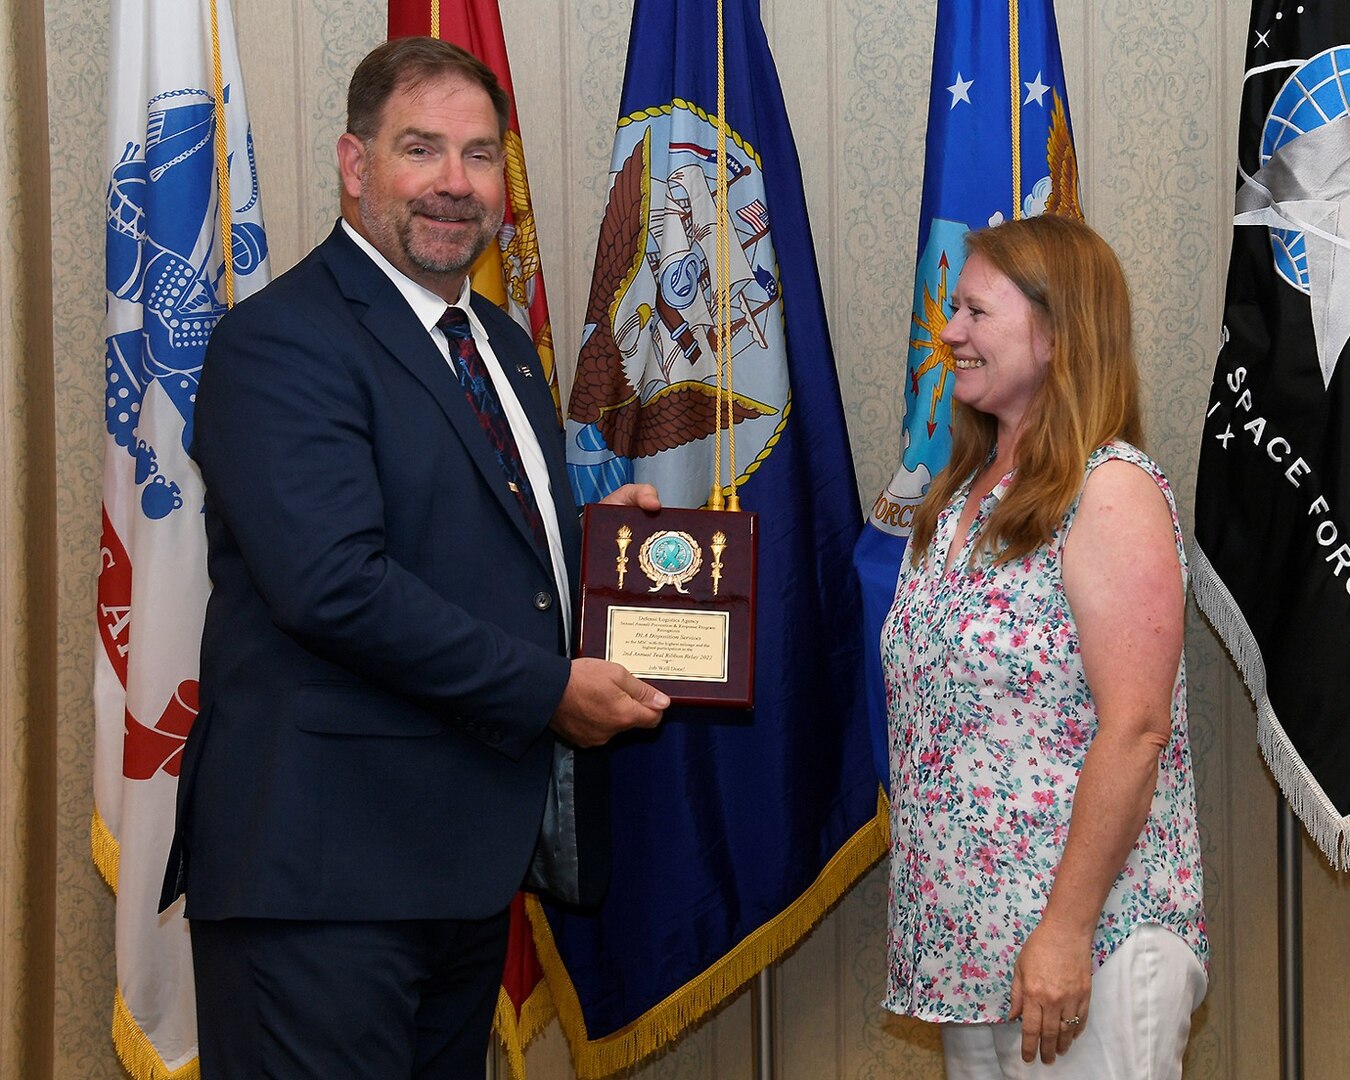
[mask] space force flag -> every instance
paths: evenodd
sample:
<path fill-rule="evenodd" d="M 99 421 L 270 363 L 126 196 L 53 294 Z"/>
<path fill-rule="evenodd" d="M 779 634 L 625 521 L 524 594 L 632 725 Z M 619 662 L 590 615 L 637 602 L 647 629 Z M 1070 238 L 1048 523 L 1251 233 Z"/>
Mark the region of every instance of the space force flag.
<path fill-rule="evenodd" d="M 1020 0 L 1003 6 L 972 0 L 938 0 L 914 289 L 907 358 L 900 468 L 873 504 L 853 556 L 862 586 L 867 657 L 866 680 L 876 773 L 887 784 L 886 708 L 879 649 L 881 629 L 892 602 L 913 515 L 935 474 L 946 465 L 951 447 L 953 357 L 939 337 L 947 322 L 948 298 L 964 265 L 964 233 L 1003 221 L 1050 212 L 1081 218 L 1077 166 L 1052 0 Z"/>
<path fill-rule="evenodd" d="M 267 280 L 267 250 L 229 0 L 117 0 L 112 7 L 106 203 L 106 434 L 101 547 L 97 596 L 93 858 L 117 896 L 114 1043 L 127 1071 L 138 1080 L 196 1076 L 196 1023 L 188 931 L 179 904 L 157 915 L 158 899 L 174 825 L 176 787 L 183 745 L 196 714 L 199 640 L 208 589 L 201 480 L 188 455 L 197 382 L 208 336 L 232 300 L 257 290 Z"/>
<path fill-rule="evenodd" d="M 569 466 L 579 502 L 594 501 L 627 480 L 654 483 L 667 506 L 700 507 L 708 500 L 713 457 L 719 295 L 728 296 L 734 396 L 727 411 L 734 425 L 739 498 L 758 515 L 758 626 L 753 710 L 669 711 L 660 729 L 621 740 L 613 747 L 613 874 L 604 906 L 593 916 L 548 907 L 535 935 L 579 1077 L 619 1071 L 673 1038 L 798 941 L 884 849 L 861 697 L 861 623 L 850 555 L 862 521 L 794 144 L 756 0 L 637 0 L 609 179 L 568 422 Z M 719 6 L 724 19 L 727 200 L 716 199 L 719 158 L 718 74 Z M 729 240 L 719 260 L 718 234 Z"/>
<path fill-rule="evenodd" d="M 1350 404 L 1347 394 L 1346 346 L 1350 336 L 1350 8 L 1339 4 L 1307 4 L 1296 9 L 1270 0 L 1256 0 L 1252 9 L 1241 104 L 1234 230 L 1219 354 L 1206 413 L 1197 481 L 1193 578 L 1196 597 L 1233 656 L 1257 706 L 1259 745 L 1284 793 L 1334 867 L 1350 868 L 1350 668 L 1346 663 L 1350 624 Z"/>

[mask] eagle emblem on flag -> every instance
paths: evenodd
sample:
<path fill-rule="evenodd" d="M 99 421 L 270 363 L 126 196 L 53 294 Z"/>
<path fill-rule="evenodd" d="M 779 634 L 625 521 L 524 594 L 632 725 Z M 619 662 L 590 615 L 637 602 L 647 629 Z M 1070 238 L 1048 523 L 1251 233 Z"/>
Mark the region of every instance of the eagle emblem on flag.
<path fill-rule="evenodd" d="M 572 480 L 585 500 L 604 486 L 588 482 L 589 469 L 598 476 L 616 465 L 630 472 L 633 459 L 670 456 L 669 481 L 661 480 L 662 499 L 670 505 L 700 506 L 707 498 L 717 414 L 717 361 L 721 295 L 729 301 L 734 392 L 723 399 L 724 427 L 734 423 L 745 474 L 770 452 L 788 408 L 789 388 L 783 363 L 782 301 L 760 166 L 753 149 L 730 132 L 727 141 L 728 198 L 725 209 L 717 204 L 716 122 L 694 106 L 678 100 L 663 109 L 635 115 L 620 126 L 610 193 L 603 221 L 569 412 Z M 718 233 L 729 237 L 725 281 L 718 270 Z M 689 461 L 690 454 L 708 459 L 706 465 Z"/>
<path fill-rule="evenodd" d="M 206 90 L 183 88 L 159 94 L 149 102 L 144 144 L 128 141 L 110 175 L 106 196 L 107 292 L 110 313 L 122 308 L 139 316 L 128 321 L 140 323 L 106 337 L 106 419 L 108 432 L 135 460 L 143 514 L 158 520 L 184 506 L 182 481 L 161 473 L 161 452 L 139 429 L 146 393 L 156 384 L 183 419 L 182 449 L 190 447 L 195 394 L 208 337 L 226 307 L 222 291 L 223 261 L 213 247 L 217 222 L 214 146 L 216 124 L 213 101 Z M 261 224 L 240 220 L 231 231 L 235 272 L 243 277 L 264 264 L 267 248 Z M 258 200 L 251 136 L 248 140 L 249 201 L 235 213 L 247 213 Z"/>

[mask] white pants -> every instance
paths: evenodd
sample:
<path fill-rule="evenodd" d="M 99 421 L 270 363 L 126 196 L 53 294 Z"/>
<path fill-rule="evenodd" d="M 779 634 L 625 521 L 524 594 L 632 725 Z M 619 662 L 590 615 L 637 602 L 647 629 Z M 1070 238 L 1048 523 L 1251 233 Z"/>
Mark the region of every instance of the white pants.
<path fill-rule="evenodd" d="M 1207 976 L 1189 946 L 1176 934 L 1156 924 L 1143 924 L 1110 956 L 1092 978 L 1090 1014 L 1081 1034 L 1051 1066 L 1021 1061 L 1022 1022 L 941 1025 L 947 1080 L 1174 1080 L 1181 1077 L 1182 1058 L 1189 1037 L 1191 1012 L 1199 1005 L 1207 989 Z"/>

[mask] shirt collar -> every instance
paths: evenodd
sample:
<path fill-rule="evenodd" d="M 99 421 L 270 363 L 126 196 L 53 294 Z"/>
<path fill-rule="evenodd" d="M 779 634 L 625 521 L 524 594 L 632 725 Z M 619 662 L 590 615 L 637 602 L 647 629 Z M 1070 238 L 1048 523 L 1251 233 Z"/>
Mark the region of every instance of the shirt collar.
<path fill-rule="evenodd" d="M 341 223 L 347 233 L 359 247 L 391 281 L 408 303 L 418 320 L 429 333 L 434 328 L 444 313 L 447 306 L 446 301 L 400 271 L 344 218 Z M 461 290 L 453 306 L 461 308 L 468 316 L 475 338 L 486 339 L 486 332 L 473 311 L 470 302 L 471 288 L 467 274 Z"/>

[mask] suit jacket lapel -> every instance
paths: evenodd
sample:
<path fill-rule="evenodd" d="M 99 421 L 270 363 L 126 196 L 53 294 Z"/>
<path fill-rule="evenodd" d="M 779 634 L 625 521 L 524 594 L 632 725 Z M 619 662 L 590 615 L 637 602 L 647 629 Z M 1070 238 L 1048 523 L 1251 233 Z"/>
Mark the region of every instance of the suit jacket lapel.
<path fill-rule="evenodd" d="M 362 310 L 358 316 L 363 325 L 395 360 L 407 368 L 434 398 L 468 452 L 482 478 L 522 536 L 534 547 L 533 537 L 478 420 L 441 353 L 394 284 L 349 237 L 339 222 L 320 249 L 346 298 Z M 522 393 L 524 379 L 514 370 L 515 359 L 497 353 L 536 431 L 545 433 L 557 428 L 549 394 L 549 416 L 541 427 L 533 394 Z M 554 459 L 559 455 L 544 447 L 556 504 L 559 488 Z M 562 472 L 563 492 L 568 491 L 564 467 Z M 574 515 L 569 494 L 566 512 Z"/>

